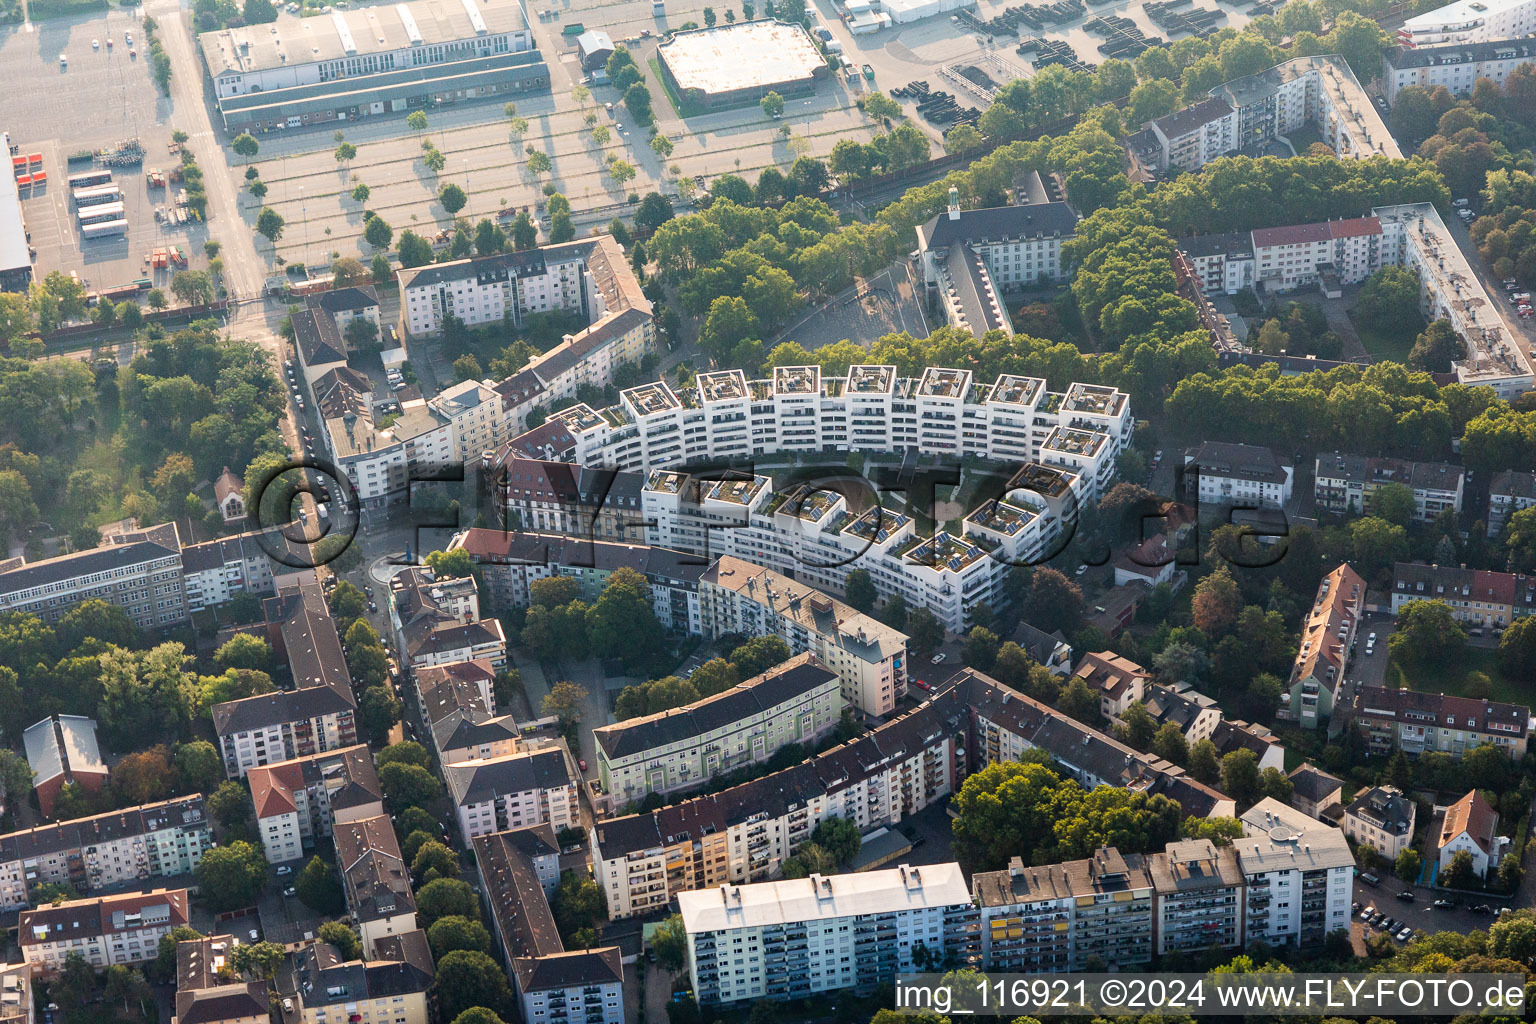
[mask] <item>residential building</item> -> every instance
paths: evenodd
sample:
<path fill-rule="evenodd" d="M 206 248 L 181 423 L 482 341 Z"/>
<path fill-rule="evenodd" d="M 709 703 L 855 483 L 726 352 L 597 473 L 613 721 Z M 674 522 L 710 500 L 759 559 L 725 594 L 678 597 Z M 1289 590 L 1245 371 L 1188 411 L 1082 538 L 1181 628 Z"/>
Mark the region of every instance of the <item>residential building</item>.
<path fill-rule="evenodd" d="M 405 398 L 393 420 L 381 426 L 370 400 L 355 391 L 341 374 L 329 379 L 323 405 L 317 393 L 316 407 L 324 418 L 321 434 L 332 461 L 352 483 L 360 516 L 368 524 L 409 503 L 411 482 L 451 478 L 461 464 L 454 420 L 423 398 Z"/>
<path fill-rule="evenodd" d="M 350 746 L 356 742 L 356 701 L 336 626 L 321 586 L 312 578 L 286 588 L 264 602 L 268 636 L 273 641 L 275 653 L 286 660 L 296 689 L 284 690 L 213 705 L 212 717 L 228 776 L 233 779 L 243 778 L 251 768 Z"/>
<path fill-rule="evenodd" d="M 728 690 L 674 709 L 596 728 L 592 733 L 598 753 L 596 766 L 601 787 L 615 808 L 639 802 L 652 793 L 666 794 L 699 786 L 718 775 L 767 760 L 788 743 L 813 747 L 837 725 L 843 706 L 838 675 L 818 662 L 811 653 L 803 653 Z"/>
<path fill-rule="evenodd" d="M 1215 747 L 1219 758 L 1240 749 L 1246 749 L 1254 754 L 1259 769 L 1273 768 L 1283 773 L 1285 761 L 1285 747 L 1273 731 L 1264 726 L 1239 720 L 1220 720 L 1216 721 L 1209 738 Z"/>
<path fill-rule="evenodd" d="M 515 988 L 525 1021 L 546 1024 L 624 1024 L 623 967 L 619 948 L 612 946 L 565 952 L 548 900 L 559 881 L 559 850 L 553 828 L 546 824 L 477 836 L 470 840 L 481 887 L 488 903 L 495 944 Z"/>
<path fill-rule="evenodd" d="M 511 530 L 558 534 L 592 540 L 638 543 L 646 538 L 641 508 L 641 492 L 645 477 L 640 473 L 581 467 L 568 462 L 524 458 L 510 442 L 501 448 L 492 461 L 492 477 L 506 526 Z"/>
<path fill-rule="evenodd" d="M 361 936 L 364 955 L 370 959 L 383 959 L 383 944 L 388 940 L 399 940 L 417 930 L 415 903 L 409 866 L 404 863 L 390 817 L 379 815 L 333 824 L 333 835 L 337 865 L 349 910 Z"/>
<path fill-rule="evenodd" d="M 1398 30 L 1398 40 L 1403 46 L 1414 48 L 1456 44 L 1482 43 L 1498 40 L 1511 40 L 1536 33 L 1536 4 L 1529 0 L 1455 0 L 1449 4 L 1407 19 Z"/>
<path fill-rule="evenodd" d="M 336 947 L 324 942 L 307 941 L 292 953 L 277 975 L 278 996 L 293 1003 L 294 1011 L 284 1011 L 284 1020 L 300 1024 L 429 1024 L 429 990 L 434 980 L 434 965 L 425 932 L 420 929 L 378 940 L 372 955 L 365 952 L 363 960 L 343 961 Z"/>
<path fill-rule="evenodd" d="M 1362 687 L 1354 694 L 1348 717 L 1353 727 L 1363 736 L 1370 754 L 1387 754 L 1399 749 L 1413 756 L 1428 751 L 1446 753 L 1457 759 L 1476 747 L 1491 743 L 1507 753 L 1516 763 L 1524 758 L 1533 724 L 1530 707 L 1493 701 L 1406 690 Z"/>
<path fill-rule="evenodd" d="M 1025 867 L 1020 858 L 1013 858 L 1007 870 L 975 873 L 972 880 L 973 897 L 979 908 L 981 954 L 987 970 L 1014 973 L 1054 973 L 1089 970 L 1090 957 L 1100 959 L 1110 971 L 1150 967 L 1155 950 L 1154 886 L 1142 856 L 1125 856 L 1113 848 L 1099 848 L 1091 858 L 1040 867 Z"/>
<path fill-rule="evenodd" d="M 1500 858 L 1509 840 L 1498 835 L 1499 816 L 1477 790 L 1473 790 L 1448 808 L 1444 817 L 1437 845 L 1438 870 L 1442 874 L 1448 871 L 1455 856 L 1463 851 L 1472 857 L 1473 872 L 1476 878 L 1485 879 L 1498 868 Z"/>
<path fill-rule="evenodd" d="M 950 187 L 947 211 L 916 227 L 918 248 L 930 306 L 941 307 L 950 325 L 970 330 L 977 338 L 994 329 L 1013 335 L 1012 323 L 1001 295 L 1045 283 L 1063 283 L 1070 277 L 1060 249 L 1074 238 L 1078 216 L 1067 203 L 1050 201 L 985 209 L 961 210 L 958 188 Z"/>
<path fill-rule="evenodd" d="M 577 799 L 579 777 L 563 740 L 552 744 L 494 758 L 470 760 L 443 766 L 443 773 L 463 836 L 472 837 L 519 827 L 550 823 L 557 831 L 581 825 Z"/>
<path fill-rule="evenodd" d="M 786 1001 L 844 989 L 871 991 L 931 962 L 975 963 L 977 954 L 977 914 L 958 863 L 950 863 L 856 873 L 711 888 L 677 893 L 677 902 L 688 937 L 690 982 L 699 1002 L 704 1005 L 741 1003 L 763 999 Z"/>
<path fill-rule="evenodd" d="M 492 381 L 465 380 L 450 386 L 427 402 L 427 406 L 450 425 L 454 444 L 451 462 L 460 465 L 480 458 L 507 440 L 510 430 L 503 414 L 503 400 Z"/>
<path fill-rule="evenodd" d="M 371 753 L 366 745 L 357 745 L 249 769 L 247 774 L 258 828 L 268 862 L 276 864 L 299 859 L 317 838 L 332 835 L 333 823 L 346 823 L 383 814 L 382 793 Z"/>
<path fill-rule="evenodd" d="M 1151 678 L 1150 674 L 1138 664 L 1109 650 L 1086 654 L 1073 673 L 1074 677 L 1083 680 L 1099 699 L 1101 713 L 1107 720 L 1116 721 L 1131 703 L 1144 701 Z"/>
<path fill-rule="evenodd" d="M 827 817 L 847 818 L 865 832 L 891 825 L 956 791 L 967 774 L 993 762 L 1016 760 L 1029 750 L 1042 750 L 1086 788 L 1107 785 L 1167 796 L 1179 803 L 1186 815 L 1232 815 L 1232 800 L 1189 778 L 1179 767 L 1143 753 L 968 669 L 919 706 L 846 743 L 788 769 L 727 789 L 649 812 L 599 820 L 592 828 L 593 872 L 606 894 L 611 919 L 639 916 L 663 907 L 679 891 L 770 880 L 782 862 Z"/>
<path fill-rule="evenodd" d="M 1153 121 L 1127 140 L 1135 152 L 1156 169 L 1195 171 L 1216 158 L 1263 145 L 1310 126 L 1341 159 L 1364 159 L 1380 155 L 1400 160 L 1402 154 L 1349 65 L 1336 55 L 1293 58 L 1267 70 L 1213 87 L 1207 99 Z"/>
<path fill-rule="evenodd" d="M 1333 716 L 1336 696 L 1343 682 L 1365 604 L 1366 583 L 1347 563 L 1343 563 L 1321 580 L 1312 608 L 1303 623 L 1300 648 L 1296 656 L 1286 689 L 1282 694 L 1277 718 L 1315 730 L 1320 721 Z"/>
<path fill-rule="evenodd" d="M 379 302 L 376 288 L 370 284 L 336 287 L 308 297 L 305 304 L 308 309 L 325 313 L 334 321 L 349 352 L 357 347 L 347 336 L 347 328 L 354 320 L 363 320 L 373 326 L 375 339 L 380 325 Z"/>
<path fill-rule="evenodd" d="M 160 629 L 186 621 L 188 615 L 183 582 L 180 539 L 174 522 L 157 526 L 112 533 L 97 547 L 28 563 L 17 557 L 0 561 L 0 611 L 30 612 L 51 626 L 75 606 L 89 599 L 99 599 L 123 608 L 138 627 L 145 630 Z"/>
<path fill-rule="evenodd" d="M 1279 460 L 1269 448 L 1223 442 L 1208 441 L 1186 451 L 1184 461 L 1187 487 L 1192 490 L 1202 506 L 1232 506 L 1267 508 L 1281 508 L 1291 499 L 1295 467 Z"/>
<path fill-rule="evenodd" d="M 1169 843 L 1164 851 L 1144 858 L 1155 892 L 1156 953 L 1160 956 L 1175 953 L 1200 953 L 1213 948 L 1231 949 L 1243 945 L 1246 886 L 1235 848 L 1229 846 L 1219 847 L 1209 840 L 1198 839 Z"/>
<path fill-rule="evenodd" d="M 793 653 L 809 652 L 841 678 L 843 702 L 871 715 L 889 715 L 906 686 L 906 635 L 795 580 L 740 559 L 727 556 L 719 558 L 700 579 L 699 592 L 703 635 L 713 638 L 733 633 L 746 636 L 781 635 Z"/>
<path fill-rule="evenodd" d="M 1021 620 L 1011 638 L 1032 660 L 1048 669 L 1053 676 L 1069 676 L 1072 671 L 1073 649 L 1059 629 L 1046 633 Z"/>
<path fill-rule="evenodd" d="M 1395 563 L 1391 607 L 1395 617 L 1407 603 L 1418 600 L 1440 601 L 1447 605 L 1456 619 L 1476 629 L 1503 629 L 1516 620 L 1536 613 L 1536 575 L 1529 575 L 1467 569 L 1463 566 L 1426 565 L 1417 563 Z"/>
<path fill-rule="evenodd" d="M 521 729 L 510 715 L 497 716 L 492 688 L 495 673 L 489 661 L 462 661 L 420 669 L 415 674 L 424 720 L 440 763 L 446 765 L 474 759 L 493 758 L 515 753 L 520 749 Z"/>
<path fill-rule="evenodd" d="M 41 883 L 68 885 L 87 893 L 115 886 L 192 873 L 204 852 L 213 845 L 212 826 L 200 795 L 126 808 L 90 817 L 40 826 L 0 836 L 0 907 L 11 910 L 34 902 L 33 887 Z"/>
<path fill-rule="evenodd" d="M 35 1024 L 36 1014 L 32 985 L 33 966 L 24 961 L 19 963 L 0 965 L 0 1024 Z"/>
<path fill-rule="evenodd" d="M 1383 55 L 1382 82 L 1384 95 L 1389 104 L 1395 105 L 1398 93 L 1407 86 L 1416 86 L 1432 91 L 1443 86 L 1456 95 L 1470 95 L 1477 79 L 1488 79 L 1502 90 L 1506 77 L 1516 68 L 1536 61 L 1536 48 L 1529 40 L 1504 37 L 1478 42 L 1451 42 L 1443 45 L 1401 46 L 1390 49 Z"/>
<path fill-rule="evenodd" d="M 67 956 L 78 954 L 98 971 L 114 965 L 138 964 L 157 958 L 159 940 L 173 928 L 189 924 L 187 889 L 155 890 L 81 899 L 20 911 L 16 930 L 23 958 L 34 967 L 49 971 L 63 970 Z"/>
<path fill-rule="evenodd" d="M 472 577 L 438 579 L 430 567 L 420 566 L 405 569 L 392 578 L 389 599 L 390 618 L 399 649 L 412 670 L 463 661 L 485 660 L 498 670 L 507 665 L 506 639 L 500 622 L 496 618 L 481 619 L 477 584 Z"/>
<path fill-rule="evenodd" d="M 454 722 L 441 721 L 433 726 L 433 742 L 439 753 L 439 761 L 445 766 L 476 760 L 498 759 L 518 752 L 524 747 L 523 728 L 511 714 L 482 718 L 477 721 L 472 717 L 457 716 Z"/>
<path fill-rule="evenodd" d="M 1361 514 L 1372 494 L 1379 488 L 1388 484 L 1399 484 L 1413 491 L 1416 507 L 1416 520 L 1429 524 L 1445 511 L 1461 512 L 1465 474 L 1461 467 L 1440 463 L 1423 463 L 1339 453 L 1317 456 L 1315 471 L 1315 496 L 1320 509 L 1338 514 Z"/>
<path fill-rule="evenodd" d="M 1246 887 L 1244 946 L 1255 941 L 1314 949 L 1332 932 L 1348 929 L 1355 862 L 1343 833 L 1267 796 L 1241 815 L 1244 837 L 1234 842 Z"/>
<path fill-rule="evenodd" d="M 721 461 L 779 452 L 892 451 L 915 449 L 921 454 L 949 457 L 974 455 L 1017 464 L 1036 462 L 1086 478 L 1080 500 L 1093 501 L 1109 485 L 1116 456 L 1131 442 L 1134 426 L 1128 395 L 1109 386 L 1073 383 L 1063 392 L 1050 392 L 1042 378 L 1005 374 L 990 382 L 976 381 L 969 370 L 929 366 L 917 377 L 901 377 L 891 365 L 854 365 L 842 376 L 825 375 L 814 366 L 776 367 L 771 378 L 750 380 L 738 369 L 700 374 L 695 386 L 676 388 L 662 380 L 621 391 L 618 404 L 598 411 L 580 403 L 553 414 L 575 440 L 574 460 L 581 465 L 648 472 L 711 460 Z"/>
<path fill-rule="evenodd" d="M 1343 826 L 1345 835 L 1361 846 L 1369 846 L 1387 860 L 1394 861 L 1401 852 L 1411 846 L 1414 835 L 1417 808 L 1415 802 L 1393 786 L 1377 786 L 1361 791 L 1344 811 Z"/>
<path fill-rule="evenodd" d="M 232 953 L 239 941 L 230 935 L 215 935 L 180 941 L 176 947 L 175 1003 L 172 1024 L 266 1024 L 270 1019 L 272 1009 L 271 984 L 268 980 L 249 981 L 229 973 L 233 971 Z"/>
<path fill-rule="evenodd" d="M 656 546 L 588 540 L 545 533 L 518 533 L 474 527 L 453 538 L 450 547 L 466 549 L 479 566 L 485 603 L 490 612 L 498 613 L 530 604 L 530 583 L 557 575 L 576 580 L 582 597 L 590 604 L 598 598 L 614 571 L 625 566 L 642 574 L 650 585 L 653 609 L 664 629 L 674 633 L 699 635 L 703 628 L 699 606 L 699 580 L 708 567 L 708 560 L 692 554 Z"/>
<path fill-rule="evenodd" d="M 1532 387 L 1532 365 L 1501 305 L 1490 297 L 1458 248 L 1442 217 L 1430 203 L 1375 207 L 1366 218 L 1270 228 L 1241 233 L 1201 236 L 1181 241 L 1184 268 L 1206 290 L 1236 291 L 1257 285 L 1279 292 L 1316 284 L 1326 297 L 1339 297 L 1343 286 L 1356 283 L 1384 266 L 1402 266 L 1414 272 L 1419 284 L 1419 311 L 1429 320 L 1446 319 L 1467 344 L 1467 354 L 1452 364 L 1456 382 L 1493 388 L 1502 398 L 1513 399 Z M 1229 351 L 1223 357 L 1278 358 L 1286 367 L 1322 368 L 1323 363 Z M 1375 111 L 1362 94 L 1363 107 L 1350 111 L 1345 123 L 1356 117 L 1380 125 Z"/>
<path fill-rule="evenodd" d="M 1221 707 L 1211 698 L 1189 688 L 1181 692 L 1168 687 L 1151 686 L 1144 701 L 1146 711 L 1159 726 L 1170 723 L 1176 726 L 1190 747 L 1204 739 L 1211 739 L 1216 728 L 1222 721 Z"/>
<path fill-rule="evenodd" d="M 1505 470 L 1494 474 L 1490 481 L 1490 490 L 1487 520 L 1487 536 L 1492 539 L 1498 537 L 1512 514 L 1536 506 L 1536 472 Z"/>
<path fill-rule="evenodd" d="M 549 70 L 538 52 L 522 6 L 486 10 L 471 3 L 436 4 L 415 0 L 390 8 L 386 14 L 336 9 L 317 23 L 279 11 L 277 22 L 201 32 L 197 40 L 225 130 L 231 134 L 282 131 L 398 113 L 476 96 L 549 89 Z"/>
<path fill-rule="evenodd" d="M 244 502 L 244 481 L 240 476 L 232 472 L 226 465 L 214 484 L 215 504 L 225 522 L 230 523 L 245 518 L 246 512 Z"/>
<path fill-rule="evenodd" d="M 225 604 L 240 593 L 264 598 L 273 595 L 275 586 L 274 564 L 279 575 L 289 569 L 277 560 L 295 547 L 280 529 L 255 531 L 185 546 L 181 551 L 188 614 Z"/>
<path fill-rule="evenodd" d="M 1286 776 L 1293 785 L 1290 800 L 1291 806 L 1312 818 L 1323 820 L 1327 811 L 1340 805 L 1343 785 L 1342 780 L 1320 769 L 1308 762 L 1302 762 Z"/>
<path fill-rule="evenodd" d="M 41 720 L 24 730 L 23 741 L 27 763 L 31 769 L 40 810 L 45 818 L 51 818 L 58 794 L 66 783 L 73 783 L 89 794 L 98 794 L 108 781 L 109 770 L 102 758 L 96 737 L 96 723 L 90 718 L 72 715 L 56 715 Z M 22 799 L 22 794 L 10 794 L 15 799 Z"/>

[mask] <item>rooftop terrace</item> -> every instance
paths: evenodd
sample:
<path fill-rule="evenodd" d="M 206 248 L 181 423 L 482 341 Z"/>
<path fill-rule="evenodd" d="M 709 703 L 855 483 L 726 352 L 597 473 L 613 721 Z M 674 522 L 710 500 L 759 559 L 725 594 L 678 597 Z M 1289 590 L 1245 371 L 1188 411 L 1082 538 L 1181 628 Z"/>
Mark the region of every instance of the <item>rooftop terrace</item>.
<path fill-rule="evenodd" d="M 891 391 L 895 375 L 895 368 L 891 366 L 877 365 L 851 365 L 847 377 L 847 391 L 859 394 L 883 394 Z"/>
<path fill-rule="evenodd" d="M 811 395 L 820 393 L 820 368 L 816 366 L 788 366 L 774 368 L 774 391 L 781 395 Z"/>
<path fill-rule="evenodd" d="M 959 398 L 964 396 L 970 382 L 970 371 L 937 367 L 927 367 L 920 380 L 917 391 L 920 395 L 932 397 Z"/>
<path fill-rule="evenodd" d="M 745 375 L 740 369 L 732 369 L 699 374 L 696 379 L 696 386 L 704 401 L 711 402 L 739 399 L 747 396 L 747 385 Z"/>
<path fill-rule="evenodd" d="M 642 416 L 680 408 L 681 404 L 675 394 L 662 382 L 653 382 L 629 389 L 623 392 L 621 397 Z"/>
<path fill-rule="evenodd" d="M 1059 451 L 1073 456 L 1094 457 L 1108 440 L 1104 433 L 1065 427 L 1056 427 L 1050 434 L 1042 445 L 1042 450 Z"/>
<path fill-rule="evenodd" d="M 997 499 L 992 499 L 982 504 L 966 517 L 963 522 L 1012 537 L 1017 535 L 1039 516 L 1041 511 Z"/>

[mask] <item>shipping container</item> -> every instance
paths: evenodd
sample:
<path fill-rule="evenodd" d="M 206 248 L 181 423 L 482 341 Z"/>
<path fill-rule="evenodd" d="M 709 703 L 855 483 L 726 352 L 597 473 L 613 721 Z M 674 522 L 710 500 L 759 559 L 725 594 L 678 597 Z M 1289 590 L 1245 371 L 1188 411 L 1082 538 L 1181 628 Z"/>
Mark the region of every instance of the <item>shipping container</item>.
<path fill-rule="evenodd" d="M 81 208 L 122 201 L 123 194 L 120 188 L 114 184 L 100 187 L 74 190 L 73 197 L 76 207 Z"/>
<path fill-rule="evenodd" d="M 108 170 L 94 170 L 73 175 L 68 178 L 67 184 L 72 190 L 88 188 L 109 184 L 112 180 L 112 172 Z"/>
<path fill-rule="evenodd" d="M 84 226 L 82 230 L 83 237 L 88 240 L 120 237 L 126 234 L 128 225 L 126 219 L 120 219 L 112 221 Z"/>
<path fill-rule="evenodd" d="M 81 226 L 92 224 L 102 223 L 124 218 L 125 214 L 124 203 L 116 202 L 86 208 L 77 212 Z"/>

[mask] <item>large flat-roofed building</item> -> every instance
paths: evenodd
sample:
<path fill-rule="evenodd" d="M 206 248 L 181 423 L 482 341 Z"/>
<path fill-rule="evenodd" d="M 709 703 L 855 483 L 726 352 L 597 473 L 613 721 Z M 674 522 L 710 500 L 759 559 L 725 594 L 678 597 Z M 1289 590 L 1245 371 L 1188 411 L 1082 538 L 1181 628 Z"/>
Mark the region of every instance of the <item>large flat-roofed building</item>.
<path fill-rule="evenodd" d="M 23 212 L 20 203 L 18 183 L 14 174 L 12 178 L 0 180 L 0 291 L 13 292 L 25 292 L 32 280 L 33 271 Z M 0 131 L 0 140 L 8 152 L 10 145 L 10 135 Z"/>
<path fill-rule="evenodd" d="M 33 613 L 50 626 L 84 600 L 100 599 L 123 608 L 141 629 L 159 628 L 184 622 L 187 617 L 180 538 L 174 522 L 152 527 L 113 533 L 95 548 L 33 562 L 15 558 L 0 561 L 0 610 Z"/>
<path fill-rule="evenodd" d="M 82 892 L 193 872 L 204 851 L 213 845 L 213 831 L 201 795 L 122 809 L 91 817 L 36 827 L 0 836 L 0 909 L 14 909 L 34 901 L 32 887 L 42 883 L 69 885 Z"/>
<path fill-rule="evenodd" d="M 839 676 L 805 652 L 733 688 L 678 708 L 594 729 L 600 784 L 616 807 L 642 800 L 652 792 L 664 794 L 701 785 L 715 776 L 766 760 L 788 743 L 812 747 L 838 723 L 842 708 Z"/>
<path fill-rule="evenodd" d="M 18 918 L 18 940 L 24 959 L 33 965 L 51 971 L 62 970 L 68 957 L 77 954 L 98 971 L 109 966 L 140 963 L 157 958 L 160 938 L 176 927 L 189 924 L 189 897 L 186 889 L 160 890 L 98 897 L 39 907 L 21 912 Z"/>
<path fill-rule="evenodd" d="M 1217 847 L 1208 839 L 1198 839 L 1169 843 L 1164 852 L 1145 858 L 1156 893 L 1156 952 L 1160 955 L 1183 952 L 1197 953 L 1215 946 L 1226 949 L 1242 945 L 1245 883 L 1235 850 L 1230 847 Z"/>
<path fill-rule="evenodd" d="M 1536 33 L 1536 0 L 1456 0 L 1449 4 L 1407 19 L 1398 30 L 1398 42 L 1404 46 L 1412 48 L 1450 44 L 1467 44 L 1512 39 Z"/>
<path fill-rule="evenodd" d="M 1241 816 L 1244 837 L 1233 842 L 1247 887 L 1244 946 L 1256 941 L 1313 948 L 1335 931 L 1348 930 L 1355 858 L 1341 829 L 1319 821 L 1271 798 L 1264 798 Z"/>
<path fill-rule="evenodd" d="M 817 80 L 830 75 L 829 68 L 803 27 L 777 21 L 759 20 L 677 33 L 656 50 L 664 77 L 683 100 L 716 109 L 757 103 L 771 90 L 786 98 L 811 94 Z"/>
<path fill-rule="evenodd" d="M 1430 90 L 1443 86 L 1457 95 L 1470 94 L 1477 79 L 1486 78 L 1501 88 L 1510 72 L 1516 68 L 1536 61 L 1536 42 L 1529 39 L 1502 38 L 1482 42 L 1460 43 L 1423 47 L 1402 46 L 1389 50 L 1383 57 L 1383 88 L 1389 103 L 1395 103 L 1398 92 L 1409 86 L 1417 86 Z"/>
<path fill-rule="evenodd" d="M 522 3 L 510 0 L 482 3 L 471 0 L 414 0 L 404 3 L 300 18 L 280 13 L 276 22 L 203 32 L 198 40 L 227 129 L 257 132 L 413 110 L 434 103 L 548 87 L 548 72 L 535 46 Z"/>
<path fill-rule="evenodd" d="M 930 962 L 918 952 L 923 949 L 935 962 L 968 965 L 978 962 L 977 913 L 958 863 L 945 863 L 848 874 L 827 875 L 681 892 L 676 898 L 688 938 L 690 981 L 700 1004 L 730 1004 L 765 999 L 786 1001 L 844 989 L 870 991 Z"/>
<path fill-rule="evenodd" d="M 45 817 L 52 817 L 54 804 L 64 784 L 73 783 L 89 794 L 99 793 L 108 780 L 109 772 L 98 747 L 95 721 L 82 716 L 56 715 L 39 721 L 26 729 L 23 736 L 27 762 L 32 771 L 40 810 Z M 10 794 L 14 800 L 22 794 Z"/>

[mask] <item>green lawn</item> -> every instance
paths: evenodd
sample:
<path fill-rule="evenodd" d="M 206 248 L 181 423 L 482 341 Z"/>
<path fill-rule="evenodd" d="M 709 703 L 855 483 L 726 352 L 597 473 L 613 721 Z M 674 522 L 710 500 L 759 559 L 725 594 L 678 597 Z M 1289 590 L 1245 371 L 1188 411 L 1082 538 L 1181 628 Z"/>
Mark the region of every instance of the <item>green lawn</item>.
<path fill-rule="evenodd" d="M 1363 345 L 1374 361 L 1394 361 L 1406 364 L 1410 353 L 1417 336 L 1425 327 L 1422 317 L 1414 313 L 1410 323 L 1405 323 L 1397 332 L 1383 333 L 1368 329 L 1351 315 L 1351 320 Z"/>
<path fill-rule="evenodd" d="M 1425 692 L 1442 692 L 1449 695 L 1483 697 L 1513 703 L 1528 703 L 1532 697 L 1531 689 L 1505 677 L 1499 669 L 1496 650 L 1469 646 L 1456 663 L 1443 669 L 1407 670 L 1395 656 L 1390 659 L 1386 674 L 1387 685 Z M 1491 684 L 1488 693 L 1469 693 L 1468 678 L 1474 671 L 1487 674 Z"/>

